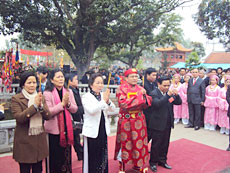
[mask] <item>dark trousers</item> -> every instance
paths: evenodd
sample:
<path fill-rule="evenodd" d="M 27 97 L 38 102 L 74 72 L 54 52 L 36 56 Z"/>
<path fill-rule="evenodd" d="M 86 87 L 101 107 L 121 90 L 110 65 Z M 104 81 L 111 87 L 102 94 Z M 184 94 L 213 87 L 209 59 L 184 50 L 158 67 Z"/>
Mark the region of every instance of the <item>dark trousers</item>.
<path fill-rule="evenodd" d="M 152 128 L 151 133 L 151 137 L 152 141 L 151 145 L 150 162 L 149 160 L 150 165 L 156 164 L 159 163 L 166 163 L 167 159 L 167 156 L 169 144 L 170 140 L 171 128 L 167 128 L 163 131 L 153 130 Z"/>
<path fill-rule="evenodd" d="M 32 173 L 42 173 L 42 161 L 35 163 L 19 163 L 20 169 L 20 173 L 30 173 L 30 172 L 32 168 Z"/>
<path fill-rule="evenodd" d="M 201 106 L 201 126 L 204 127 L 204 119 L 205 107 L 203 106 Z"/>
<path fill-rule="evenodd" d="M 80 142 L 80 136 L 81 130 L 79 129 L 75 129 L 74 132 L 74 147 L 76 154 L 77 152 L 78 160 L 82 160 L 83 158 L 83 147 Z"/>
<path fill-rule="evenodd" d="M 71 150 L 71 146 L 64 147 L 60 146 L 60 136 L 58 135 L 49 134 L 49 165 L 50 173 L 71 173 L 72 171 Z"/>
<path fill-rule="evenodd" d="M 201 125 L 201 106 L 200 104 L 196 104 L 188 103 L 189 113 L 189 125 L 193 126 L 197 126 L 200 127 Z"/>

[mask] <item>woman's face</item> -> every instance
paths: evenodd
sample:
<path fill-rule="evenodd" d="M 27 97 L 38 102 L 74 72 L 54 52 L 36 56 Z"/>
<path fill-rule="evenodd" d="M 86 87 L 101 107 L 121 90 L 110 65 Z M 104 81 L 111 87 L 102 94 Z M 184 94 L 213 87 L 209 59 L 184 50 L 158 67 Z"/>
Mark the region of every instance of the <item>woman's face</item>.
<path fill-rule="evenodd" d="M 99 77 L 96 77 L 92 85 L 91 86 L 92 90 L 97 93 L 100 93 L 104 87 L 104 83 L 102 77 L 98 76 Z"/>
<path fill-rule="evenodd" d="M 190 78 L 190 76 L 185 76 L 184 80 L 187 84 Z"/>
<path fill-rule="evenodd" d="M 211 78 L 210 83 L 212 85 L 213 85 L 217 84 L 217 82 L 215 78 Z"/>
<path fill-rule="evenodd" d="M 34 93 L 36 89 L 37 85 L 37 82 L 35 76 L 32 76 L 28 77 L 25 83 L 23 88 L 30 94 Z"/>
<path fill-rule="evenodd" d="M 230 79 L 229 79 L 225 81 L 225 85 L 228 86 L 230 86 Z"/>
<path fill-rule="evenodd" d="M 174 77 L 174 80 L 176 84 L 180 81 L 180 78 L 178 77 Z"/>
<path fill-rule="evenodd" d="M 56 88 L 62 88 L 64 85 L 65 79 L 63 74 L 60 70 L 59 72 L 56 72 L 53 79 L 51 79 L 51 81 L 54 85 Z"/>

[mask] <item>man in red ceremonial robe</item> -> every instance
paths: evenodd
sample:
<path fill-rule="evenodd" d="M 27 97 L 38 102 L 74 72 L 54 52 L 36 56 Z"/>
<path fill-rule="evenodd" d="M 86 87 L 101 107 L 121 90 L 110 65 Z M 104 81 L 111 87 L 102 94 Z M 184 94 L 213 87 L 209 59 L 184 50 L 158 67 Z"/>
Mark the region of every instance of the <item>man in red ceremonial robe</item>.
<path fill-rule="evenodd" d="M 118 103 L 120 108 L 118 124 L 117 133 L 115 153 L 115 160 L 119 160 L 120 166 L 120 172 L 125 172 L 125 164 L 132 164 L 134 165 L 133 169 L 137 170 L 139 172 L 147 172 L 147 168 L 143 169 L 143 165 L 148 161 L 148 140 L 147 135 L 146 122 L 145 117 L 143 113 L 143 109 L 144 109 L 151 105 L 151 101 L 152 101 L 151 97 L 146 94 L 146 90 L 141 86 L 137 85 L 138 78 L 137 69 L 128 69 L 124 74 L 126 82 L 119 86 L 118 90 L 116 95 L 118 99 Z"/>

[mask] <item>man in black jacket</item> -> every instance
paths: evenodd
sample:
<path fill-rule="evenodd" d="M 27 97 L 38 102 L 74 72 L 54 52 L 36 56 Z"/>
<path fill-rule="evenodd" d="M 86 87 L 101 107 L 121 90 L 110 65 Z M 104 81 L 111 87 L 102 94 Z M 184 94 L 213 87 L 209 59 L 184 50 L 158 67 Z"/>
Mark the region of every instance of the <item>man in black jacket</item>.
<path fill-rule="evenodd" d="M 157 79 L 157 73 L 156 69 L 152 68 L 148 68 L 147 70 L 146 68 L 144 79 L 144 86 L 143 86 L 146 91 L 147 95 L 149 95 L 153 90 L 157 88 L 156 77 Z M 151 139 L 150 131 L 148 125 L 149 120 L 151 113 L 151 107 L 148 108 L 143 111 L 143 112 L 145 116 L 146 120 L 147 128 L 148 137 L 148 141 L 152 140 Z"/>
<path fill-rule="evenodd" d="M 79 93 L 78 84 L 78 77 L 76 73 L 70 73 L 65 76 L 65 81 L 69 83 L 69 87 L 73 92 L 76 103 L 78 107 L 78 108 L 77 112 L 72 114 L 73 120 L 79 124 L 83 119 L 84 110 L 82 105 L 81 98 Z M 83 160 L 83 148 L 80 142 L 80 137 L 81 129 L 77 128 L 74 128 L 74 147 L 76 154 L 77 152 L 78 160 Z"/>
<path fill-rule="evenodd" d="M 170 79 L 170 78 L 166 76 L 163 76 L 158 79 L 158 88 L 151 92 L 150 95 L 152 98 L 152 106 L 151 104 L 152 111 L 149 123 L 149 127 L 151 131 L 151 136 L 152 140 L 151 149 L 150 159 L 149 164 L 150 162 L 150 168 L 153 172 L 157 172 L 157 165 L 165 167 L 163 168 L 172 169 L 172 167 L 167 164 L 167 156 L 170 138 L 171 130 L 174 126 L 174 120 L 173 105 L 178 105 L 182 104 L 182 100 L 178 94 L 177 90 L 169 90 L 170 84 L 171 84 Z"/>

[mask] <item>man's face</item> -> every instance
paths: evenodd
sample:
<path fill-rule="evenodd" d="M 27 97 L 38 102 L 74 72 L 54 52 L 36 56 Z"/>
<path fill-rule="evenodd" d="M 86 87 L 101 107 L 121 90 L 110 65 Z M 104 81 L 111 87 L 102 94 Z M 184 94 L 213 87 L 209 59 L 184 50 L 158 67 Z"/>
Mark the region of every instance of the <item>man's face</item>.
<path fill-rule="evenodd" d="M 213 70 L 210 72 L 210 76 L 215 75 L 217 74 L 215 70 Z"/>
<path fill-rule="evenodd" d="M 198 69 L 193 69 L 192 72 L 191 72 L 194 78 L 197 78 L 199 74 Z"/>
<path fill-rule="evenodd" d="M 220 74 L 222 73 L 222 69 L 218 68 L 220 69 L 217 69 L 217 73 Z"/>
<path fill-rule="evenodd" d="M 181 69 L 180 71 L 180 75 L 183 76 L 187 73 L 186 72 L 185 69 Z"/>
<path fill-rule="evenodd" d="M 202 78 L 205 76 L 204 72 L 202 71 L 199 72 L 199 77 Z"/>
<path fill-rule="evenodd" d="M 166 93 L 168 91 L 171 84 L 170 80 L 165 80 L 161 82 L 163 83 L 162 84 L 158 83 L 158 88 L 162 91 L 160 92 Z"/>
<path fill-rule="evenodd" d="M 157 76 L 157 72 L 153 72 L 149 74 L 147 74 L 147 80 L 151 82 L 155 82 Z"/>
<path fill-rule="evenodd" d="M 73 77 L 72 81 L 70 80 L 69 79 L 70 85 L 71 86 L 75 88 L 78 87 L 78 76 L 77 75 Z"/>
<path fill-rule="evenodd" d="M 138 74 L 130 74 L 125 78 L 128 83 L 132 85 L 136 85 L 138 81 Z"/>

